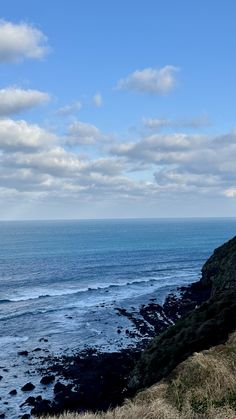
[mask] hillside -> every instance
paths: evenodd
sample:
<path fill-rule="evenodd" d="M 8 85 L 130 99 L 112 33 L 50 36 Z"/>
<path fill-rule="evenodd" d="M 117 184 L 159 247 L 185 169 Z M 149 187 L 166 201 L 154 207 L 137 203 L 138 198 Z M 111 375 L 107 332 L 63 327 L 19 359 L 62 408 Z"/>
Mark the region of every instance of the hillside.
<path fill-rule="evenodd" d="M 127 401 L 123 406 L 107 412 L 95 414 L 89 413 L 80 415 L 70 414 L 61 415 L 58 419 L 172 419 L 236 419 L 236 332 L 229 339 L 226 344 L 217 346 L 199 353 L 195 353 L 176 368 L 169 377 L 141 392 L 132 400 Z M 54 417 L 50 419 L 56 419 L 56 415 Z"/>
<path fill-rule="evenodd" d="M 228 334 L 236 329 L 236 237 L 215 250 L 213 254 L 204 265 L 202 269 L 202 277 L 200 281 L 201 286 L 211 286 L 211 298 L 204 303 L 185 317 L 179 320 L 175 325 L 170 327 L 164 332 L 155 338 L 150 345 L 143 353 L 132 374 L 129 381 L 129 386 L 131 390 L 136 391 L 151 385 L 157 382 L 168 374 L 181 362 L 194 352 L 209 348 L 212 346 L 223 343 L 227 340 Z"/>

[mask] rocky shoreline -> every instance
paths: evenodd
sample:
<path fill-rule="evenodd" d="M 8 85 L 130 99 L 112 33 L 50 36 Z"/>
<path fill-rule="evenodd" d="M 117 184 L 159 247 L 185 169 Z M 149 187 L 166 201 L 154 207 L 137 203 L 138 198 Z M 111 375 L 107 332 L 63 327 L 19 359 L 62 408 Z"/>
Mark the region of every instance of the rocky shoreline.
<path fill-rule="evenodd" d="M 163 305 L 158 304 L 153 297 L 149 303 L 140 307 L 138 311 L 134 309 L 129 311 L 123 308 L 116 307 L 118 316 L 124 316 L 129 319 L 132 325 L 131 329 L 122 330 L 122 326 L 117 328 L 118 335 L 124 332 L 127 337 L 136 337 L 137 344 L 117 352 L 105 353 L 92 347 L 69 356 L 57 356 L 42 354 L 41 359 L 41 366 L 36 369 L 41 378 L 39 390 L 30 381 L 21 388 L 28 396 L 20 407 L 27 411 L 21 418 L 26 419 L 33 415 L 43 415 L 60 413 L 66 410 L 81 412 L 88 410 L 94 411 L 101 410 L 106 410 L 111 407 L 121 404 L 124 399 L 130 395 L 127 384 L 129 376 L 141 354 L 153 337 L 161 333 L 178 320 L 193 310 L 210 297 L 212 286 L 203 284 L 199 281 L 188 286 L 179 288 L 176 294 L 169 294 Z M 35 395 L 35 390 L 39 392 L 43 389 L 51 388 L 51 397 L 47 399 L 43 398 L 41 394 Z M 23 351 L 18 355 L 28 357 L 27 351 Z M 13 389 L 15 393 L 19 389 Z M 34 394 L 30 393 L 34 388 Z M 1 413 L 2 417 L 8 417 Z"/>
<path fill-rule="evenodd" d="M 128 384 L 134 393 L 143 388 L 149 387 L 170 374 L 180 363 L 184 361 L 195 352 L 199 352 L 210 348 L 217 345 L 223 344 L 227 341 L 229 334 L 236 330 L 236 237 L 235 237 L 215 250 L 211 257 L 207 260 L 202 269 L 202 275 L 199 286 L 211 289 L 209 298 L 196 309 L 191 311 L 177 322 L 162 333 L 156 336 L 142 353 L 141 356 L 130 375 Z"/>
<path fill-rule="evenodd" d="M 0 378 L 1 386 L 8 385 L 8 390 L 1 399 L 0 418 L 17 418 L 26 419 L 40 415 L 57 414 L 66 411 L 82 412 L 87 411 L 103 411 L 122 403 L 124 399 L 131 396 L 136 392 L 153 384 L 168 376 L 174 368 L 194 353 L 225 343 L 230 333 L 236 330 L 236 237 L 215 250 L 203 267 L 200 281 L 178 289 L 168 295 L 161 306 L 153 293 L 147 303 L 129 309 L 115 305 L 112 306 L 113 314 L 115 310 L 113 329 L 117 350 L 108 352 L 100 350 L 96 346 L 68 353 L 63 347 L 63 355 L 55 355 L 50 349 L 50 337 L 42 336 L 37 340 L 38 347 L 20 345 L 18 351 L 14 351 L 11 365 L 0 365 Z M 19 371 L 19 364 L 24 367 L 24 374 L 17 380 L 13 367 Z M 11 415 L 10 409 L 11 399 L 17 408 L 17 414 Z M 10 374 L 15 381 L 9 381 Z"/>

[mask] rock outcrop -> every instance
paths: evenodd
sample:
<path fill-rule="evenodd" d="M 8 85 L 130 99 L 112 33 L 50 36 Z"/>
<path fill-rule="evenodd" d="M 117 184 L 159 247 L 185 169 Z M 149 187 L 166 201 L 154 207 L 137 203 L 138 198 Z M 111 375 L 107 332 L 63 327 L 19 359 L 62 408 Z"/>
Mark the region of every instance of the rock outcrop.
<path fill-rule="evenodd" d="M 213 254 L 204 265 L 202 269 L 202 277 L 197 286 L 210 289 L 211 293 L 211 297 L 199 307 L 155 338 L 143 353 L 129 379 L 129 387 L 131 392 L 150 386 L 169 374 L 178 364 L 195 352 L 210 348 L 212 346 L 223 343 L 227 340 L 229 333 L 236 329 L 236 237 L 215 250 Z"/>

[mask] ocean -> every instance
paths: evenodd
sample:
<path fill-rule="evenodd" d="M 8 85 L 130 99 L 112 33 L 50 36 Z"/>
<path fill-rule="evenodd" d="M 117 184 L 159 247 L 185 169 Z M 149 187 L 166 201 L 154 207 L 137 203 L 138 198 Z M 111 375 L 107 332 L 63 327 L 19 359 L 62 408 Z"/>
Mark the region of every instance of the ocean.
<path fill-rule="evenodd" d="M 176 290 L 178 286 L 188 284 L 199 279 L 202 266 L 213 250 L 236 234 L 236 219 L 142 219 L 136 220 L 35 221 L 18 221 L 0 222 L 0 373 L 4 378 L 0 383 L 0 397 L 8 402 L 9 414 L 18 414 L 17 407 L 22 400 L 22 395 L 18 394 L 14 399 L 7 395 L 11 389 L 22 386 L 29 378 L 27 374 L 35 374 L 35 365 L 28 366 L 28 360 L 19 358 L 17 352 L 23 350 L 31 352 L 38 347 L 54 354 L 67 353 L 86 347 L 96 347 L 109 351 L 132 344 L 132 339 L 122 334 L 117 334 L 117 328 L 122 321 L 124 329 L 130 326 L 128 318 L 121 319 L 117 314 L 116 307 L 135 308 L 155 297 L 159 303 L 163 302 L 167 294 Z"/>

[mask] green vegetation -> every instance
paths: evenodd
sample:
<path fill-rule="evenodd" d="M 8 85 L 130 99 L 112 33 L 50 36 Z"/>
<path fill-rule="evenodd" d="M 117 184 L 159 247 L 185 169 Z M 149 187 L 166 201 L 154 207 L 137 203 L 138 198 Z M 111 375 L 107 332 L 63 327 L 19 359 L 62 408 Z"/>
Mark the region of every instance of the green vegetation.
<path fill-rule="evenodd" d="M 214 253 L 204 266 L 202 270 L 202 278 L 200 282 L 204 285 L 212 285 L 212 297 L 184 318 L 180 320 L 173 326 L 169 328 L 163 333 L 155 338 L 150 345 L 143 353 L 130 378 L 129 384 L 130 388 L 134 391 L 150 386 L 169 374 L 177 365 L 188 357 L 194 352 L 203 350 L 226 341 L 229 333 L 236 329 L 236 237 L 219 248 Z"/>

